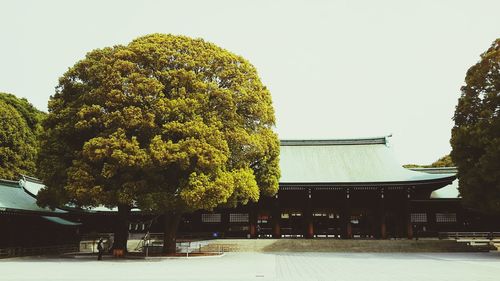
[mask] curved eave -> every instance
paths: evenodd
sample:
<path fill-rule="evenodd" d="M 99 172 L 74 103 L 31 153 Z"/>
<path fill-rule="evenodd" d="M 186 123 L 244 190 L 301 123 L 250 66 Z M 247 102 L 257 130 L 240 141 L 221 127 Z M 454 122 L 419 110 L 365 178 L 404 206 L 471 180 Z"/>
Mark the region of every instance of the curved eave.
<path fill-rule="evenodd" d="M 113 208 L 102 207 L 86 208 L 82 208 L 70 206 L 63 206 L 65 207 L 61 207 L 61 209 L 66 210 L 72 212 L 86 214 L 116 214 L 118 211 L 117 207 Z M 130 213 L 135 213 L 140 212 L 142 211 L 136 208 L 132 208 Z"/>
<path fill-rule="evenodd" d="M 312 186 L 310 187 L 319 186 L 334 186 L 341 187 L 364 186 L 378 186 L 382 187 L 387 186 L 412 186 L 433 185 L 442 184 L 444 185 L 449 184 L 456 179 L 456 175 L 455 175 L 429 179 L 420 180 L 398 181 L 376 182 L 280 182 L 279 185 L 282 186 Z"/>
<path fill-rule="evenodd" d="M 34 210 L 20 209 L 5 207 L 0 207 L 0 213 L 4 213 L 21 214 L 31 215 L 35 214 L 40 215 L 49 215 L 53 216 L 55 214 L 64 214 L 68 213 L 67 211 L 59 209 L 51 210 Z"/>

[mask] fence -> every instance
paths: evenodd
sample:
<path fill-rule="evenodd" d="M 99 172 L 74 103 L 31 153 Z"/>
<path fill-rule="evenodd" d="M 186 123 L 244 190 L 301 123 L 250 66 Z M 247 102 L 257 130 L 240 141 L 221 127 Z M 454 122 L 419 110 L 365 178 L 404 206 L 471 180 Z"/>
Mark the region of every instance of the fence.
<path fill-rule="evenodd" d="M 146 256 L 151 255 L 159 254 L 162 252 L 164 235 L 163 233 L 129 233 L 128 238 L 129 244 L 128 242 L 129 251 L 134 252 L 143 252 Z M 187 236 L 182 233 L 176 237 L 176 253 L 185 253 L 185 255 L 202 253 L 202 248 L 207 245 L 209 240 L 214 238 L 213 233 L 209 232 L 202 233 L 197 233 L 194 235 Z M 99 238 L 103 238 L 105 243 L 104 244 L 105 249 L 111 247 L 114 235 L 112 233 L 93 233 L 91 234 L 86 234 L 81 236 L 80 247 L 80 252 L 96 252 L 97 242 Z"/>
<path fill-rule="evenodd" d="M 135 249 L 135 251 L 143 252 L 145 256 L 159 254 L 162 252 L 163 247 L 163 243 L 164 233 L 152 233 L 140 234 L 131 234 L 128 239 L 140 240 Z M 179 253 L 186 254 L 187 257 L 191 254 L 199 254 L 203 253 L 202 248 L 210 243 L 206 239 L 202 240 L 192 240 L 184 238 L 177 239 L 176 246 L 176 252 Z M 221 248 L 219 252 L 223 251 Z"/>
<path fill-rule="evenodd" d="M 48 255 L 60 254 L 72 252 L 79 252 L 79 245 L 75 244 L 69 244 L 67 245 L 46 246 L 40 247 L 16 247 L 6 248 L 0 249 L 0 258 L 4 258 L 25 256 Z"/>
<path fill-rule="evenodd" d="M 181 254 L 185 254 L 186 257 L 189 257 L 191 255 L 201 254 L 205 254 L 209 252 L 207 252 L 202 250 L 204 246 L 206 246 L 210 243 L 207 241 L 182 241 L 176 243 L 176 253 Z M 154 241 L 150 242 L 146 239 L 144 243 L 139 249 L 144 253 L 146 257 L 150 255 L 161 254 L 163 247 L 163 243 Z M 224 249 L 219 245 L 217 253 L 221 254 Z"/>
<path fill-rule="evenodd" d="M 489 239 L 491 240 L 496 238 L 500 238 L 500 232 L 439 232 L 439 236 L 438 234 L 439 239 L 459 239 L 463 238 L 478 239 Z"/>

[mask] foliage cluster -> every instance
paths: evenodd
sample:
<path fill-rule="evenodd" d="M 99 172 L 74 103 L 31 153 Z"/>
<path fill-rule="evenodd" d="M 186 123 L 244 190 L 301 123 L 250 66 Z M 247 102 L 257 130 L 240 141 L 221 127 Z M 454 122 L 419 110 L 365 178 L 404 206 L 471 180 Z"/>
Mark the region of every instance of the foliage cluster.
<path fill-rule="evenodd" d="M 0 178 L 14 180 L 19 179 L 19 174 L 25 174 L 34 175 L 36 170 L 35 162 L 37 151 L 37 142 L 36 135 L 29 126 L 23 111 L 19 112 L 16 107 L 10 104 L 17 104 L 18 101 L 14 96 L 0 93 Z M 4 99 L 5 96 L 9 97 L 9 104 Z M 20 107 L 22 110 L 26 107 Z M 35 125 L 37 123 L 31 123 Z"/>

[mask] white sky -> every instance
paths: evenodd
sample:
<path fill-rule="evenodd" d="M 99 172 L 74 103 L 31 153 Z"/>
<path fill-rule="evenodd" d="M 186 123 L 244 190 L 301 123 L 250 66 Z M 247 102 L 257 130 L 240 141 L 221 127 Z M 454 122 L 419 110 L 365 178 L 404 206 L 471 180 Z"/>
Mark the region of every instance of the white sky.
<path fill-rule="evenodd" d="M 439 1 L 435 0 L 403 1 L 329 1 L 325 0 L 291 1 L 252 0 L 246 1 L 227 0 L 171 1 L 48 1 L 28 1 L 0 0 L 0 91 L 9 92 L 28 99 L 39 109 L 46 110 L 48 98 L 53 93 L 59 77 L 90 50 L 116 44 L 125 44 L 139 36 L 157 32 L 177 34 L 203 38 L 246 58 L 256 66 L 263 81 L 271 90 L 277 117 L 277 128 L 280 138 L 329 138 L 375 136 L 393 133 L 392 144 L 401 162 L 427 164 L 448 153 L 451 149 L 449 143 L 453 112 L 467 70 L 500 34 L 500 1 Z"/>

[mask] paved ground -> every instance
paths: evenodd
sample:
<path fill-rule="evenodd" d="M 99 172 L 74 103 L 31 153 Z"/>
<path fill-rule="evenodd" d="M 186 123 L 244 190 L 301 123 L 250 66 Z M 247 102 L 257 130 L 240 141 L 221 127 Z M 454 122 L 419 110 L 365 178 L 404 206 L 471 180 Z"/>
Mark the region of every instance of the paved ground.
<path fill-rule="evenodd" d="M 105 260 L 101 262 L 88 259 L 55 259 L 23 258 L 0 260 L 0 280 L 4 281 L 17 280 L 48 280 L 52 281 L 65 280 L 207 280 L 303 280 L 354 281 L 361 280 L 366 281 L 418 280 L 427 281 L 440 280 L 467 281 L 500 280 L 500 253 L 447 253 L 411 254 L 327 253 L 228 253 L 223 257 L 179 259 L 145 260 Z"/>

